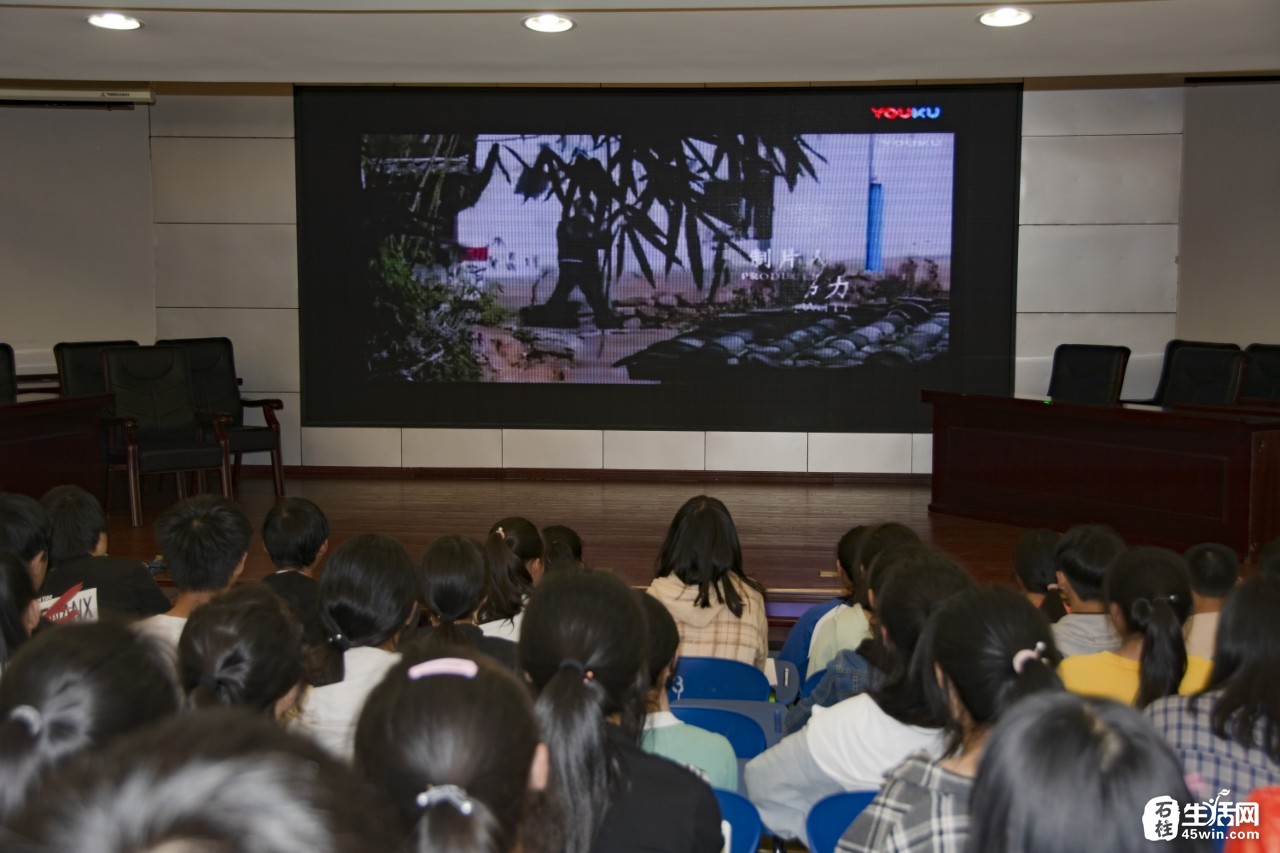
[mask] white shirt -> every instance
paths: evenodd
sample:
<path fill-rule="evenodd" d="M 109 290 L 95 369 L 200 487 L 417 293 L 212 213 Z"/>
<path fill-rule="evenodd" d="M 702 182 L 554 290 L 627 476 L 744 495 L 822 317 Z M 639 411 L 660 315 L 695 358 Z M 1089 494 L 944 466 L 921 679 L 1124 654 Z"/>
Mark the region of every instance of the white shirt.
<path fill-rule="evenodd" d="M 153 638 L 159 642 L 176 666 L 178 644 L 187 623 L 187 617 L 177 617 L 166 614 L 158 614 L 133 622 L 134 629 L 144 636 Z"/>
<path fill-rule="evenodd" d="M 355 647 L 344 653 L 344 677 L 342 681 L 309 690 L 303 701 L 301 711 L 291 728 L 308 735 L 338 758 L 349 763 L 352 759 L 355 728 L 368 695 L 390 669 L 400 661 L 400 655 L 374 647 Z"/>

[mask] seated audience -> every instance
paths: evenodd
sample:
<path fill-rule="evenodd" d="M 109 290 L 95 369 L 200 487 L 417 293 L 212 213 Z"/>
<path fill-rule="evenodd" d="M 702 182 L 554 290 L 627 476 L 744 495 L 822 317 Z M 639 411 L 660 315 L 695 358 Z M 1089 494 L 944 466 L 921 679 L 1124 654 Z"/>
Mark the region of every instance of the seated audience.
<path fill-rule="evenodd" d="M 1280 577 L 1260 575 L 1247 581 L 1227 596 L 1219 626 L 1212 673 L 1205 691 L 1193 697 L 1174 696 L 1158 699 L 1146 708 L 1147 716 L 1180 758 L 1187 772 L 1202 779 L 1211 794 L 1226 788 L 1238 795 L 1258 787 L 1280 785 L 1280 650 Z"/>
<path fill-rule="evenodd" d="M 1192 597 L 1192 613 L 1186 623 L 1185 631 L 1187 652 L 1210 660 L 1214 655 L 1214 643 L 1218 627 L 1219 614 L 1225 597 L 1240 580 L 1239 558 L 1232 549 L 1217 543 L 1201 543 L 1190 548 L 1183 554 L 1190 574 Z"/>
<path fill-rule="evenodd" d="M 583 571 L 586 567 L 583 560 L 583 543 L 578 534 L 572 529 L 563 525 L 550 525 L 542 528 L 542 538 L 544 542 L 543 571 L 545 575 L 559 571 Z"/>
<path fill-rule="evenodd" d="M 924 690 L 926 654 L 916 645 L 932 612 L 951 595 L 975 587 L 970 576 L 947 558 L 929 551 L 902 562 L 893 571 L 875 608 L 889 655 L 886 679 L 880 690 L 855 696 L 831 707 L 817 709 L 806 727 L 787 737 L 749 762 L 744 773 L 748 794 L 767 826 L 780 837 L 804 839 L 805 819 L 812 806 L 824 797 L 842 791 L 879 788 L 884 775 L 920 749 L 934 754 L 941 748 L 943 719 L 929 703 Z"/>
<path fill-rule="evenodd" d="M 1160 798 L 1168 798 L 1168 808 L 1178 814 L 1192 799 L 1177 759 L 1141 715 L 1129 707 L 1106 700 L 1089 699 L 1061 691 L 1048 691 L 1022 700 L 1001 719 L 989 738 L 970 796 L 970 826 L 966 853 L 1079 853 L 1085 851 L 1136 853 L 1157 850 L 1173 853 L 1207 853 L 1208 843 L 1182 838 L 1180 831 L 1159 842 L 1146 841 L 1144 830 L 1155 831 Z"/>
<path fill-rule="evenodd" d="M 1190 694 L 1203 688 L 1210 674 L 1210 661 L 1186 652 L 1182 628 L 1191 608 L 1191 587 L 1186 565 L 1179 555 L 1164 548 L 1136 547 L 1122 554 L 1107 571 L 1103 592 L 1120 645 L 1115 651 L 1076 655 L 1064 660 L 1059 672 L 1067 689 L 1086 695 L 1105 697 L 1144 708 L 1158 698 L 1177 693 Z"/>
<path fill-rule="evenodd" d="M 514 641 L 519 639 L 523 609 L 543 571 L 542 561 L 544 545 L 540 532 L 532 522 L 520 517 L 507 517 L 496 523 L 490 530 L 483 544 L 487 575 L 486 592 L 479 617 L 481 630 L 487 635 Z"/>
<path fill-rule="evenodd" d="M 178 641 L 191 613 L 219 593 L 231 587 L 243 570 L 252 534 L 250 522 L 240 507 L 228 499 L 212 495 L 199 495 L 176 503 L 161 514 L 155 525 L 156 540 L 163 554 L 165 563 L 178 592 L 172 606 L 167 613 L 151 616 L 136 623 L 137 629 L 164 642 L 175 656 Z"/>
<path fill-rule="evenodd" d="M 0 680 L 0 823 L 20 809 L 41 781 L 66 762 L 80 754 L 103 749 L 112 741 L 176 711 L 178 701 L 166 653 L 156 642 L 112 621 L 74 623 L 41 633 L 26 644 L 10 662 Z M 33 808 L 42 809 L 52 804 L 42 796 Z"/>
<path fill-rule="evenodd" d="M 795 665 L 802 681 L 810 675 L 810 654 L 815 628 L 821 619 L 841 604 L 859 604 L 856 580 L 863 567 L 857 565 L 858 545 L 869 528 L 865 525 L 859 525 L 847 530 L 836 545 L 836 569 L 844 590 L 843 594 L 810 607 L 801 614 L 789 630 L 782 647 L 776 656 L 778 660 L 787 661 Z M 814 673 L 822 667 L 813 667 Z"/>
<path fill-rule="evenodd" d="M 408 849 L 399 836 L 387 805 L 364 786 L 354 773 L 325 754 L 319 747 L 241 709 L 211 709 L 172 718 L 121 740 L 104 753 L 85 757 L 51 780 L 14 824 L 16 832 L 44 853 L 211 853 L 230 850 L 250 853 L 398 853 Z"/>
<path fill-rule="evenodd" d="M 474 651 L 452 650 L 454 656 L 430 658 L 412 665 L 394 667 L 371 693 L 360 718 L 355 741 L 355 768 L 395 806 L 403 836 L 413 838 L 415 850 L 466 853 L 506 853 L 556 850 L 554 826 L 547 826 L 546 806 L 533 800 L 547 785 L 549 753 L 541 741 L 528 689 L 510 671 Z M 536 830 L 525 822 L 541 811 Z"/>
<path fill-rule="evenodd" d="M 681 722 L 671 711 L 666 685 L 676 668 L 679 646 L 679 634 L 673 618 L 663 604 L 651 596 L 640 594 L 639 599 L 645 614 L 648 637 L 646 715 L 640 744 L 646 751 L 682 764 L 697 773 L 713 787 L 736 792 L 739 786 L 739 765 L 733 746 L 723 735 Z"/>
<path fill-rule="evenodd" d="M 513 672 L 517 670 L 515 642 L 496 636 L 486 636 L 476 624 L 477 613 L 483 602 L 486 580 L 485 558 L 480 546 L 472 539 L 460 536 L 445 536 L 436 539 L 424 554 L 419 567 L 420 594 L 419 603 L 429 625 L 415 632 L 412 638 L 415 649 L 427 644 L 433 647 L 456 647 L 473 648 L 492 657 Z"/>
<path fill-rule="evenodd" d="M 679 627 L 683 654 L 689 657 L 722 657 L 764 668 L 768 654 L 768 634 L 762 585 L 744 573 L 738 535 L 729 511 L 721 501 L 704 495 L 690 499 L 678 510 L 669 527 L 658 560 L 657 574 L 647 592 L 667 606 Z"/>
<path fill-rule="evenodd" d="M 0 673 L 2 673 L 18 649 L 29 639 L 40 619 L 39 603 L 32 585 L 31 578 L 26 564 L 10 552 L 0 550 Z"/>
<path fill-rule="evenodd" d="M 565 813 L 564 851 L 701 853 L 720 850 L 720 812 L 711 787 L 681 766 L 643 751 L 637 743 L 643 725 L 646 646 L 644 613 L 632 590 L 611 574 L 586 572 L 557 574 L 544 580 L 528 604 L 519 647 L 520 665 L 539 695 L 534 706 L 551 758 L 550 790 Z"/>
<path fill-rule="evenodd" d="M 1013 554 L 1014 579 L 1023 595 L 1044 613 L 1050 622 L 1055 623 L 1067 614 L 1057 577 L 1056 550 L 1062 536 L 1048 529 L 1034 529 L 1023 535 L 1016 545 Z"/>
<path fill-rule="evenodd" d="M 366 696 L 401 659 L 397 651 L 401 635 L 416 617 L 417 577 L 408 554 L 399 542 L 384 535 L 364 534 L 352 538 L 335 549 L 329 557 L 319 582 L 319 614 L 327 639 L 318 654 L 311 689 L 306 692 L 292 727 L 313 737 L 336 757 L 350 761 L 355 727 Z"/>
<path fill-rule="evenodd" d="M 1104 525 L 1091 524 L 1072 527 L 1060 539 L 1055 552 L 1058 583 L 1069 612 L 1054 623 L 1054 637 L 1057 648 L 1065 656 L 1094 653 L 1114 650 L 1120 645 L 1102 597 L 1102 588 L 1107 569 L 1126 548 L 1125 543 L 1113 529 Z"/>
<path fill-rule="evenodd" d="M 997 587 L 964 591 L 946 601 L 931 620 L 919 642 L 926 654 L 922 671 L 925 693 L 932 707 L 946 722 L 947 744 L 941 758 L 922 751 L 912 755 L 890 773 L 876 798 L 845 832 L 838 850 L 860 853 L 944 853 L 962 849 L 968 832 L 969 795 L 987 737 L 998 719 L 1022 698 L 1036 691 L 1062 688 L 1053 670 L 1058 658 L 1048 624 L 1038 611 L 1017 594 Z"/>
<path fill-rule="evenodd" d="M 24 494 L 0 492 L 0 551 L 7 551 L 17 556 L 27 568 L 34 588 L 39 591 L 43 584 L 48 567 L 49 552 L 52 544 L 52 525 L 47 512 L 39 502 Z"/>
<path fill-rule="evenodd" d="M 304 679 L 304 639 L 302 625 L 288 603 L 262 585 L 244 585 L 220 594 L 195 611 L 188 620 L 178 644 L 178 682 L 190 708 L 244 706 L 278 720 L 289 714 L 296 707 Z"/>
<path fill-rule="evenodd" d="M 262 526 L 262 539 L 276 571 L 263 579 L 263 583 L 287 601 L 303 623 L 308 641 L 316 645 L 324 641 L 324 632 L 319 620 L 318 603 L 318 589 L 315 573 L 329 546 L 329 521 L 317 504 L 303 498 L 288 497 L 275 504 L 265 517 Z"/>

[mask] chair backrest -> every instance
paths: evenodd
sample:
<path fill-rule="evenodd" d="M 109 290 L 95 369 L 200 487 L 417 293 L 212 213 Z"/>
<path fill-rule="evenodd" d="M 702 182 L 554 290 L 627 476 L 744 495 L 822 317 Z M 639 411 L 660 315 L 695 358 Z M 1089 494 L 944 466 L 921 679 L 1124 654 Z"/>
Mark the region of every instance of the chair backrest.
<path fill-rule="evenodd" d="M 768 700 L 772 689 L 763 672 L 751 665 L 727 659 L 703 657 L 680 657 L 677 667 L 668 684 L 668 695 L 673 701 L 681 699 L 735 699 Z"/>
<path fill-rule="evenodd" d="M 722 820 L 728 823 L 731 828 L 730 843 L 727 848 L 728 853 L 754 853 L 758 848 L 762 827 L 762 821 L 756 807 L 746 798 L 736 793 L 719 789 L 713 790 L 719 804 Z"/>
<path fill-rule="evenodd" d="M 1156 402 L 1162 406 L 1169 406 L 1193 404 L 1208 405 L 1232 405 L 1237 397 L 1245 354 L 1239 350 L 1199 348 L 1185 348 L 1178 351 L 1174 356 L 1164 396 Z"/>
<path fill-rule="evenodd" d="M 801 681 L 798 667 L 791 661 L 778 658 L 772 658 L 775 676 L 773 687 L 775 701 L 785 705 L 789 705 L 795 702 L 801 687 Z"/>
<path fill-rule="evenodd" d="M 1239 350 L 1239 346 L 1233 343 L 1198 341 L 1179 339 L 1172 339 L 1166 345 L 1161 372 L 1155 391 L 1150 401 L 1158 405 L 1168 405 L 1162 402 L 1166 398 L 1169 382 L 1173 373 L 1173 360 L 1177 353 L 1185 349 L 1214 349 Z"/>
<path fill-rule="evenodd" d="M 16 402 L 17 392 L 17 383 L 14 353 L 12 346 L 6 343 L 0 343 L 0 404 Z"/>
<path fill-rule="evenodd" d="M 1055 349 L 1048 397 L 1063 402 L 1110 405 L 1118 402 L 1130 353 L 1129 347 L 1077 344 L 1061 344 Z"/>
<path fill-rule="evenodd" d="M 729 710 L 749 717 L 754 720 L 763 732 L 766 740 L 766 748 L 772 747 L 785 735 L 786 707 L 777 702 L 753 700 L 693 699 L 670 703 L 672 710 L 683 707 L 694 708 L 707 708 Z"/>
<path fill-rule="evenodd" d="M 819 684 L 826 673 L 826 669 L 822 669 L 809 675 L 806 679 L 801 687 L 800 694 L 801 698 L 807 698 L 812 694 Z"/>
<path fill-rule="evenodd" d="M 723 735 L 734 748 L 735 756 L 740 759 L 752 759 L 767 749 L 766 736 L 760 725 L 755 719 L 735 711 L 712 708 L 681 706 L 672 706 L 672 712 L 678 719 L 687 724 Z"/>
<path fill-rule="evenodd" d="M 1254 343 L 1245 348 L 1247 358 L 1238 394 L 1240 398 L 1248 398 L 1272 400 L 1280 400 L 1280 345 L 1270 345 Z"/>
<path fill-rule="evenodd" d="M 875 798 L 877 790 L 844 792 L 831 795 L 821 800 L 811 808 L 806 818 L 806 829 L 810 850 L 814 853 L 834 853 L 839 839 L 859 815 Z"/>
<path fill-rule="evenodd" d="M 103 373 L 109 390 L 116 394 L 116 415 L 132 418 L 138 422 L 140 439 L 158 437 L 194 440 L 198 426 L 185 348 L 171 346 L 140 346 L 136 347 L 107 347 L 102 350 Z"/>
<path fill-rule="evenodd" d="M 106 347 L 138 347 L 137 341 L 131 340 L 61 342 L 53 346 L 61 396 L 80 396 L 100 394 L 106 389 L 102 368 L 101 351 Z"/>
<path fill-rule="evenodd" d="M 210 338 L 166 339 L 157 341 L 157 345 L 181 346 L 186 349 L 196 405 L 207 414 L 225 413 L 231 415 L 233 424 L 238 426 L 243 424 L 243 410 L 235 366 L 232 341 L 225 337 Z"/>

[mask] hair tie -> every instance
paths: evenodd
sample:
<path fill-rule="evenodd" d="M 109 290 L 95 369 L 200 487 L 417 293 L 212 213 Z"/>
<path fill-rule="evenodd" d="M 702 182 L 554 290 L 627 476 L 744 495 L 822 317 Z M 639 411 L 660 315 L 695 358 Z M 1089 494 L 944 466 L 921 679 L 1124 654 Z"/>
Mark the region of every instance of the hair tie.
<path fill-rule="evenodd" d="M 1038 641 L 1035 645 L 1033 649 L 1023 649 L 1014 654 L 1012 661 L 1012 666 L 1016 674 L 1021 675 L 1028 663 L 1043 660 L 1047 647 L 1043 641 Z"/>
<path fill-rule="evenodd" d="M 503 527 L 498 526 L 494 528 L 494 533 L 500 536 L 499 537 L 505 541 L 505 533 Z"/>
<path fill-rule="evenodd" d="M 1153 597 L 1152 602 L 1159 602 L 1163 601 L 1171 605 L 1178 603 L 1178 596 L 1175 594 L 1169 594 L 1165 595 L 1158 595 Z"/>
<path fill-rule="evenodd" d="M 1055 583 L 1050 583 L 1046 585 L 1046 591 L 1058 591 L 1060 588 L 1059 584 Z"/>
<path fill-rule="evenodd" d="M 558 669 L 562 670 L 569 669 L 578 673 L 582 678 L 584 684 L 588 684 L 595 679 L 593 671 L 587 669 L 583 663 L 573 658 L 565 658 L 559 665 Z"/>
<path fill-rule="evenodd" d="M 215 693 L 219 691 L 223 683 L 221 679 L 205 674 L 199 675 L 198 684 L 207 688 Z"/>
<path fill-rule="evenodd" d="M 412 680 L 441 675 L 449 675 L 473 680 L 478 672 L 478 664 L 473 660 L 451 657 L 433 659 L 416 664 L 407 670 L 407 677 Z"/>
<path fill-rule="evenodd" d="M 44 729 L 44 723 L 43 716 L 38 709 L 30 705 L 16 705 L 10 709 L 8 716 L 22 723 L 32 737 L 38 737 Z"/>
<path fill-rule="evenodd" d="M 462 787 L 450 784 L 442 785 L 428 786 L 427 789 L 417 795 L 416 800 L 417 805 L 424 810 L 440 803 L 446 803 L 452 806 L 464 815 L 470 815 L 473 810 L 473 804 L 466 791 Z"/>
<path fill-rule="evenodd" d="M 352 647 L 350 641 L 340 632 L 330 636 L 327 641 L 330 644 L 338 646 L 341 651 L 344 652 L 348 651 Z"/>

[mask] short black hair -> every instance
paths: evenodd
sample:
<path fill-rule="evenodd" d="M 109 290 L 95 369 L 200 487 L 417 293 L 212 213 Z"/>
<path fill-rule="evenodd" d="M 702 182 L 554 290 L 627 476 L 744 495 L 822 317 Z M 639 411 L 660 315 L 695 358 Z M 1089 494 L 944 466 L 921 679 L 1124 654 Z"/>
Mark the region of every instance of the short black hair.
<path fill-rule="evenodd" d="M 1199 595 L 1208 598 L 1224 598 L 1234 587 L 1240 578 L 1240 565 L 1238 555 L 1228 546 L 1218 543 L 1200 543 L 1186 550 L 1183 556 L 1190 574 L 1192 591 Z"/>
<path fill-rule="evenodd" d="M 79 485 L 58 485 L 45 493 L 40 502 L 48 514 L 52 527 L 52 535 L 49 561 L 52 566 L 57 566 L 66 561 L 92 552 L 96 547 L 100 536 L 106 531 L 107 525 L 105 513 L 97 498 Z"/>
<path fill-rule="evenodd" d="M 267 551 L 276 568 L 303 568 L 312 565 L 316 560 L 320 549 L 328 538 L 330 532 L 328 520 L 322 510 L 313 502 L 304 498 L 288 497 L 273 506 L 264 519 L 262 526 L 262 537 Z"/>
<path fill-rule="evenodd" d="M 163 512 L 155 524 L 156 538 L 171 576 L 178 589 L 185 592 L 220 591 L 228 585 L 236 568 L 247 552 L 252 536 L 252 526 L 243 510 L 231 500 L 215 495 L 199 495 L 179 502 Z"/>
<path fill-rule="evenodd" d="M 0 492 L 0 550 L 6 550 L 15 554 L 27 564 L 42 552 L 47 552 L 51 549 L 52 527 L 48 513 L 40 503 L 33 498 L 24 494 Z"/>
<path fill-rule="evenodd" d="M 1071 587 L 1079 598 L 1086 601 L 1101 601 L 1103 582 L 1108 568 L 1126 548 L 1124 541 L 1114 529 L 1104 524 L 1086 524 L 1070 528 L 1059 541 L 1055 553 L 1056 565 L 1070 583 Z"/>

